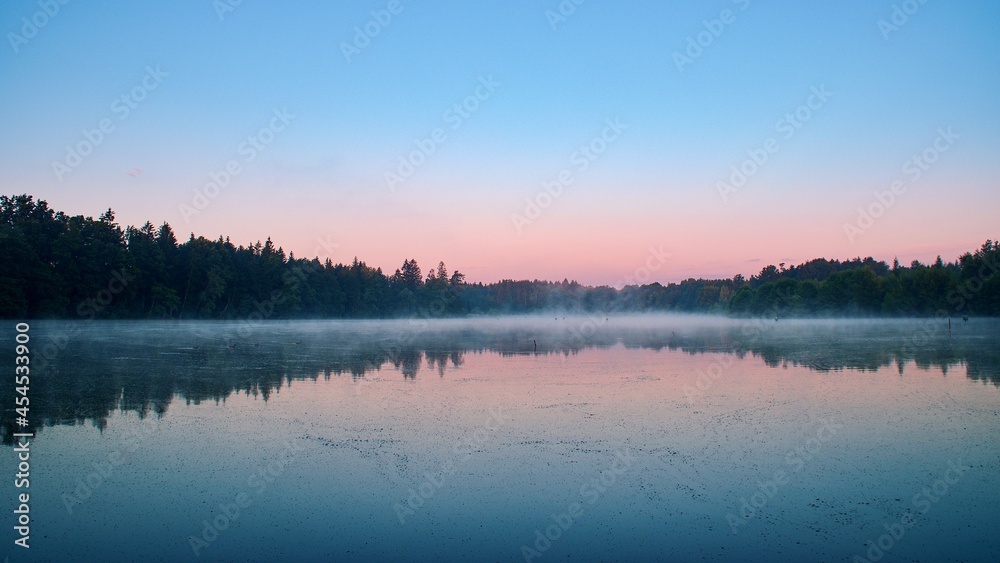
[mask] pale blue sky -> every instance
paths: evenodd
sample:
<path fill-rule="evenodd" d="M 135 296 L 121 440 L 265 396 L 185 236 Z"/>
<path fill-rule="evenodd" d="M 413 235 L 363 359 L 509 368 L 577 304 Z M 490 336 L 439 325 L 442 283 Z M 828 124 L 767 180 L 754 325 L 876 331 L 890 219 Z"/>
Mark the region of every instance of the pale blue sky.
<path fill-rule="evenodd" d="M 656 279 L 752 273 L 764 263 L 872 254 L 883 259 L 952 255 L 998 234 L 1000 123 L 1000 5 L 994 2 L 855 1 L 832 3 L 757 2 L 584 2 L 553 29 L 545 10 L 559 10 L 559 2 L 400 2 L 402 8 L 348 63 L 341 50 L 389 2 L 244 2 L 220 19 L 211 0 L 156 3 L 68 2 L 25 42 L 11 37 L 43 9 L 35 2 L 4 3 L 0 15 L 3 90 L 0 171 L 6 193 L 30 192 L 71 213 L 96 214 L 111 205 L 125 224 L 167 220 L 182 234 L 229 235 L 241 243 L 269 236 L 298 254 L 315 255 L 318 239 L 338 241 L 335 261 L 357 256 L 390 270 L 408 256 L 427 264 L 442 259 L 483 282 L 502 277 L 576 278 L 589 283 L 613 283 L 642 264 L 650 245 L 665 245 L 675 256 Z M 849 241 L 841 227 L 899 177 L 904 161 L 930 146 L 941 127 L 951 127 L 961 138 L 863 235 Z M 606 119 L 618 117 L 629 128 L 534 221 L 518 233 L 511 220 L 563 169 L 574 169 L 570 154 L 602 132 Z M 732 199 L 720 200 L 715 185 L 769 136 L 780 140 L 780 150 Z M 178 208 L 232 158 L 243 164 L 241 174 L 189 222 Z M 385 173 L 438 127 L 448 136 L 394 194 L 386 185 Z M 59 182 L 51 164 L 107 117 L 116 129 Z M 777 120 L 807 101 L 811 88 L 823 86 L 834 94 L 789 140 L 776 133 Z M 251 163 L 237 147 L 283 107 L 296 116 Z M 148 65 L 168 74 L 124 120 L 112 108 L 113 101 L 142 83 Z M 673 57 L 728 8 L 732 22 L 680 71 Z M 481 77 L 501 84 L 454 130 L 444 112 L 474 93 Z M 894 6 L 920 7 L 886 40 L 877 22 L 890 20 Z"/>

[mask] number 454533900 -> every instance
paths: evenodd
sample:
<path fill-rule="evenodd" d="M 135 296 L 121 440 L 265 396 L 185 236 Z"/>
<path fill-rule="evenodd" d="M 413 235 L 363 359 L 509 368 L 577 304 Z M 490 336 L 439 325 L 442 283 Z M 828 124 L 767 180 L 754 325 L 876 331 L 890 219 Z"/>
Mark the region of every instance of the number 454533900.
<path fill-rule="evenodd" d="M 16 327 L 17 333 L 15 338 L 16 342 L 15 375 L 16 395 L 16 412 L 18 416 L 16 421 L 19 426 L 27 426 L 28 422 L 29 402 L 28 393 L 30 380 L 29 376 L 30 352 L 28 344 L 30 340 L 28 332 L 30 328 L 27 323 L 18 323 Z"/>

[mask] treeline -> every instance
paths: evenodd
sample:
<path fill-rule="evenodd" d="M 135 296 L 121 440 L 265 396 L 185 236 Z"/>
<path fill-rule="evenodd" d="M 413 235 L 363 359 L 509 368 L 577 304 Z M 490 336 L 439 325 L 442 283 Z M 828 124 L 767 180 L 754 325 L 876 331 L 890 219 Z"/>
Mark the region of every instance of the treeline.
<path fill-rule="evenodd" d="M 891 265 L 870 258 L 845 261 L 818 259 L 791 268 L 767 266 L 756 276 L 716 280 L 689 279 L 680 283 L 635 285 L 622 288 L 584 286 L 574 281 L 504 280 L 492 284 L 467 283 L 463 274 L 449 271 L 443 262 L 425 274 L 415 260 L 407 260 L 389 275 L 358 260 L 345 264 L 294 257 L 270 241 L 236 246 L 227 238 L 212 240 L 193 236 L 181 244 L 168 224 L 121 228 L 110 209 L 96 219 L 57 212 L 28 195 L 0 196 L 0 316 L 7 318 L 130 318 L 139 319 L 344 318 L 433 317 L 549 311 L 605 313 L 656 311 L 701 312 L 741 315 L 932 315 L 940 313 L 1000 316 L 1000 243 L 988 240 L 981 248 L 948 263 Z"/>

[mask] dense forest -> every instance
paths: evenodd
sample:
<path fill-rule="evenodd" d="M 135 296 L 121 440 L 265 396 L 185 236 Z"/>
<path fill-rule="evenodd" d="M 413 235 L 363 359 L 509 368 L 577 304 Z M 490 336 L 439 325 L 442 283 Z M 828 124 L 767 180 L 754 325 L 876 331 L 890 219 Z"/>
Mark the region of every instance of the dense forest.
<path fill-rule="evenodd" d="M 0 197 L 0 317 L 22 319 L 46 318 L 221 319 L 259 318 L 352 318 L 429 317 L 552 311 L 597 313 L 669 311 L 718 313 L 745 316 L 896 316 L 965 315 L 1000 316 L 1000 242 L 988 240 L 978 249 L 945 263 L 940 257 L 932 264 L 891 265 L 869 258 L 844 261 L 817 259 L 791 267 L 769 265 L 747 280 L 741 274 L 729 279 L 689 279 L 679 283 L 590 287 L 573 281 L 505 280 L 488 284 L 467 282 L 459 271 L 450 272 L 442 262 L 425 274 L 415 260 L 406 260 L 390 276 L 356 259 L 349 265 L 296 257 L 267 241 L 235 246 L 227 237 L 214 240 L 193 236 L 180 244 L 169 224 L 120 227 L 110 209 L 98 218 L 65 215 L 28 195 Z"/>

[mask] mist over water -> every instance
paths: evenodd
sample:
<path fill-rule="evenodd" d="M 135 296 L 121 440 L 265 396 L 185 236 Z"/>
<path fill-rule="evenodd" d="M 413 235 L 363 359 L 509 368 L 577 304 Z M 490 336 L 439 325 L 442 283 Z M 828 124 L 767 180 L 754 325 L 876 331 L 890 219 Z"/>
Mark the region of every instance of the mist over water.
<path fill-rule="evenodd" d="M 901 375 L 908 363 L 923 369 L 934 366 L 945 372 L 957 369 L 969 378 L 1000 386 L 1000 321 L 988 319 L 817 320 L 756 318 L 742 319 L 700 315 L 577 316 L 547 315 L 428 320 L 424 319 L 336 321 L 243 322 L 39 322 L 32 325 L 39 355 L 34 362 L 35 371 L 45 375 L 34 392 L 44 392 L 48 385 L 89 382 L 85 389 L 96 392 L 106 385 L 116 388 L 109 394 L 120 408 L 144 410 L 165 409 L 175 394 L 188 401 L 219 400 L 231 393 L 252 390 L 267 395 L 286 381 L 349 374 L 356 377 L 384 369 L 397 369 L 405 379 L 459 367 L 468 354 L 531 355 L 557 355 L 566 359 L 587 349 L 615 347 L 676 350 L 692 354 L 717 353 L 756 357 L 771 367 L 790 362 L 817 370 L 875 370 L 893 365 Z"/>
<path fill-rule="evenodd" d="M 988 560 L 1000 548 L 988 522 L 999 499 L 1000 447 L 995 439 L 1000 417 L 1000 321 L 947 319 L 881 320 L 736 319 L 705 316 L 550 316 L 380 321 L 32 323 L 33 472 L 34 534 L 44 538 L 28 555 L 38 560 L 85 558 L 177 560 L 373 559 L 606 560 L 613 559 L 744 560 L 747 553 L 776 560 L 848 560 L 865 552 L 891 529 L 904 532 L 881 542 L 883 558 Z M 5 443 L 13 444 L 11 411 L 2 420 Z M 122 535 L 123 528 L 153 532 Z"/>

